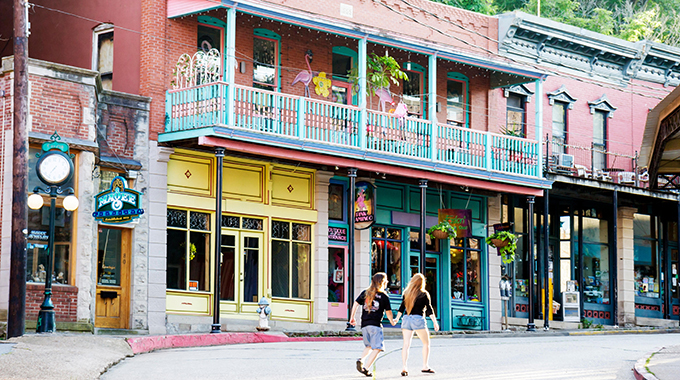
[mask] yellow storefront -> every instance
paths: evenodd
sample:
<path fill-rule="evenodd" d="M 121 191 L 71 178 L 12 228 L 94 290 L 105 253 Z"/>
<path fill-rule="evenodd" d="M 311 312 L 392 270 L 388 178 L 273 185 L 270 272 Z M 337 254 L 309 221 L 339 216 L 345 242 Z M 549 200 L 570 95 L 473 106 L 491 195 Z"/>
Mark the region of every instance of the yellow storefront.
<path fill-rule="evenodd" d="M 259 299 L 264 296 L 270 300 L 273 320 L 308 322 L 313 321 L 313 298 L 314 228 L 317 218 L 314 202 L 314 170 L 249 159 L 224 156 L 221 228 L 219 239 L 215 238 L 216 172 L 216 158 L 212 153 L 177 149 L 168 162 L 167 231 L 167 289 L 166 310 L 168 314 L 204 316 L 212 315 L 215 271 L 215 244 L 220 244 L 221 259 L 220 312 L 221 318 L 258 319 L 255 311 Z"/>

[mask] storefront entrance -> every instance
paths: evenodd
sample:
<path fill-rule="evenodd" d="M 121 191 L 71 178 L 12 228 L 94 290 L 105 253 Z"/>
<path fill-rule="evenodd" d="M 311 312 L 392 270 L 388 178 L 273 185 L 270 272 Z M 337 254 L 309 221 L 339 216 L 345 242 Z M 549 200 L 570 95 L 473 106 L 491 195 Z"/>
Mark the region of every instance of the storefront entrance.
<path fill-rule="evenodd" d="M 263 293 L 261 287 L 261 276 L 263 265 L 262 250 L 263 234 L 251 232 L 223 231 L 221 238 L 221 282 L 220 297 L 222 301 L 230 301 L 221 308 L 221 311 L 242 313 L 244 304 L 256 304 Z"/>
<path fill-rule="evenodd" d="M 332 246 L 328 248 L 328 314 L 330 319 L 347 319 L 348 311 L 346 288 L 346 275 L 347 249 L 344 247 L 334 247 Z"/>
<path fill-rule="evenodd" d="M 439 294 L 439 255 L 432 253 L 426 253 L 425 266 L 426 289 L 430 295 L 433 308 L 438 320 L 441 322 Z M 420 260 L 419 253 L 411 251 L 410 260 L 410 275 L 409 280 L 415 274 L 420 272 L 420 268 L 419 264 Z M 432 322 L 428 317 L 428 326 L 432 328 Z"/>
<path fill-rule="evenodd" d="M 95 327 L 125 329 L 129 327 L 129 299 L 130 269 L 131 239 L 131 230 L 99 226 L 98 236 L 97 277 L 95 319 Z"/>

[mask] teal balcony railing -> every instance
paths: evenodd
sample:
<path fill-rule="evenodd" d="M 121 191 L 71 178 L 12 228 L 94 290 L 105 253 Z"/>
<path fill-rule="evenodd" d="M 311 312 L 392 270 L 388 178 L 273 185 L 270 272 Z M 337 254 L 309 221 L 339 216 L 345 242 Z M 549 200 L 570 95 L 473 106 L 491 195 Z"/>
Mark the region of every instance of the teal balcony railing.
<path fill-rule="evenodd" d="M 434 124 L 427 120 L 409 117 L 396 117 L 391 114 L 366 109 L 366 125 L 362 126 L 360 108 L 238 85 L 233 87 L 233 125 L 227 125 L 228 84 L 224 82 L 214 82 L 193 87 L 168 91 L 166 109 L 167 115 L 166 132 L 176 132 L 212 126 L 222 126 L 341 147 L 400 156 L 411 159 L 435 161 L 447 164 L 503 173 L 541 178 L 542 172 L 539 168 L 539 144 L 535 141 L 443 124 Z"/>

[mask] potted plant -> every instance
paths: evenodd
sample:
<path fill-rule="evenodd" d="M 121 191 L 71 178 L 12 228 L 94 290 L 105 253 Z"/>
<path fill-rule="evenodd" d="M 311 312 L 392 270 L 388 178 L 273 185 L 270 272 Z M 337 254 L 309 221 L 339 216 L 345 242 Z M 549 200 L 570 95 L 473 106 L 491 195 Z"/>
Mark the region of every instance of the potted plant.
<path fill-rule="evenodd" d="M 448 220 L 443 220 L 443 221 L 431 227 L 427 230 L 427 234 L 434 238 L 439 239 L 456 238 L 456 229 L 450 224 Z"/>
<path fill-rule="evenodd" d="M 517 246 L 517 241 L 518 239 L 516 235 L 509 231 L 499 231 L 486 238 L 486 243 L 493 247 L 497 248 L 499 253 L 502 257 L 503 263 L 507 264 L 513 262 L 515 258 L 515 253 Z"/>
<path fill-rule="evenodd" d="M 399 79 L 408 80 L 408 76 L 401 68 L 400 64 L 392 57 L 387 55 L 380 56 L 372 52 L 367 58 L 367 79 L 366 81 L 368 86 L 367 91 L 368 95 L 375 95 L 375 91 L 382 88 L 388 88 L 392 82 L 399 87 Z M 358 92 L 358 70 L 355 66 L 348 73 L 350 83 L 352 83 L 354 92 Z"/>

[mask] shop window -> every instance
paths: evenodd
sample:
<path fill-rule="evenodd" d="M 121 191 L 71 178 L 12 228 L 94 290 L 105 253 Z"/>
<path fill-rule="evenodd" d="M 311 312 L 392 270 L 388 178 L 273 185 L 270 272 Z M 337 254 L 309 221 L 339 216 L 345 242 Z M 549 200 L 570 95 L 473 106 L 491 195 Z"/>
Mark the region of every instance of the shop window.
<path fill-rule="evenodd" d="M 636 213 L 634 216 L 634 268 L 635 290 L 636 296 L 654 298 L 659 298 L 661 285 L 659 273 L 660 273 L 657 226 L 657 218 L 650 215 Z"/>
<path fill-rule="evenodd" d="M 371 277 L 379 272 L 383 272 L 387 274 L 388 280 L 388 286 L 387 291 L 391 294 L 401 294 L 402 286 L 402 229 L 379 227 L 372 227 L 372 233 L 371 256 Z"/>
<path fill-rule="evenodd" d="M 108 90 L 112 90 L 113 70 L 114 48 L 114 32 L 113 25 L 109 24 L 102 24 L 95 28 L 94 33 L 93 60 L 93 70 L 98 71 L 101 77 L 102 87 Z"/>
<path fill-rule="evenodd" d="M 271 265 L 272 295 L 275 297 L 311 299 L 311 264 L 312 260 L 311 253 L 311 225 L 282 221 L 273 221 L 271 234 L 272 238 L 272 254 Z"/>
<path fill-rule="evenodd" d="M 593 117 L 593 168 L 602 170 L 606 167 L 606 153 L 607 145 L 606 147 L 607 125 L 607 113 L 600 110 L 594 110 Z"/>
<path fill-rule="evenodd" d="M 196 291 L 208 291 L 210 284 L 210 272 L 209 268 L 210 252 L 210 215 L 206 213 L 168 208 L 167 213 L 167 268 L 166 277 L 168 289 Z"/>
<path fill-rule="evenodd" d="M 343 184 L 334 183 L 329 184 L 329 195 L 328 206 L 329 220 L 338 221 L 344 221 L 345 219 L 344 213 L 345 207 L 345 190 Z"/>
<path fill-rule="evenodd" d="M 608 221 L 601 210 L 594 208 L 584 209 L 581 225 L 583 240 L 583 252 L 582 250 L 583 264 L 582 273 L 583 277 L 581 282 L 583 287 L 582 291 L 584 302 L 589 303 L 606 304 L 610 304 L 610 276 L 609 269 L 610 265 L 609 256 L 609 234 Z"/>
<path fill-rule="evenodd" d="M 565 145 L 567 142 L 567 103 L 557 101 L 553 103 L 552 112 L 552 126 L 553 148 L 553 154 L 566 153 Z"/>
<path fill-rule="evenodd" d="M 420 251 L 420 229 L 411 229 L 409 232 L 409 247 L 411 251 Z M 426 240 L 426 252 L 439 252 L 439 239 L 435 239 L 431 238 L 428 234 L 425 234 Z"/>
<path fill-rule="evenodd" d="M 254 87 L 274 91 L 278 88 L 278 65 L 279 45 L 280 37 L 274 33 L 263 29 L 256 29 L 253 44 L 253 77 Z"/>
<path fill-rule="evenodd" d="M 464 75 L 457 73 L 448 73 L 447 86 L 447 97 L 446 102 L 447 112 L 447 123 L 453 125 L 464 127 L 467 126 L 468 92 L 468 79 Z"/>
<path fill-rule="evenodd" d="M 450 256 L 451 254 L 451 295 L 453 301 L 462 302 L 481 302 L 481 250 L 480 243 L 481 239 L 477 238 L 459 238 L 451 240 Z"/>
<path fill-rule="evenodd" d="M 508 134 L 520 137 L 526 137 L 526 132 L 525 126 L 526 120 L 526 114 L 525 105 L 526 101 L 525 96 L 512 93 L 507 98 L 507 122 L 506 129 Z"/>

